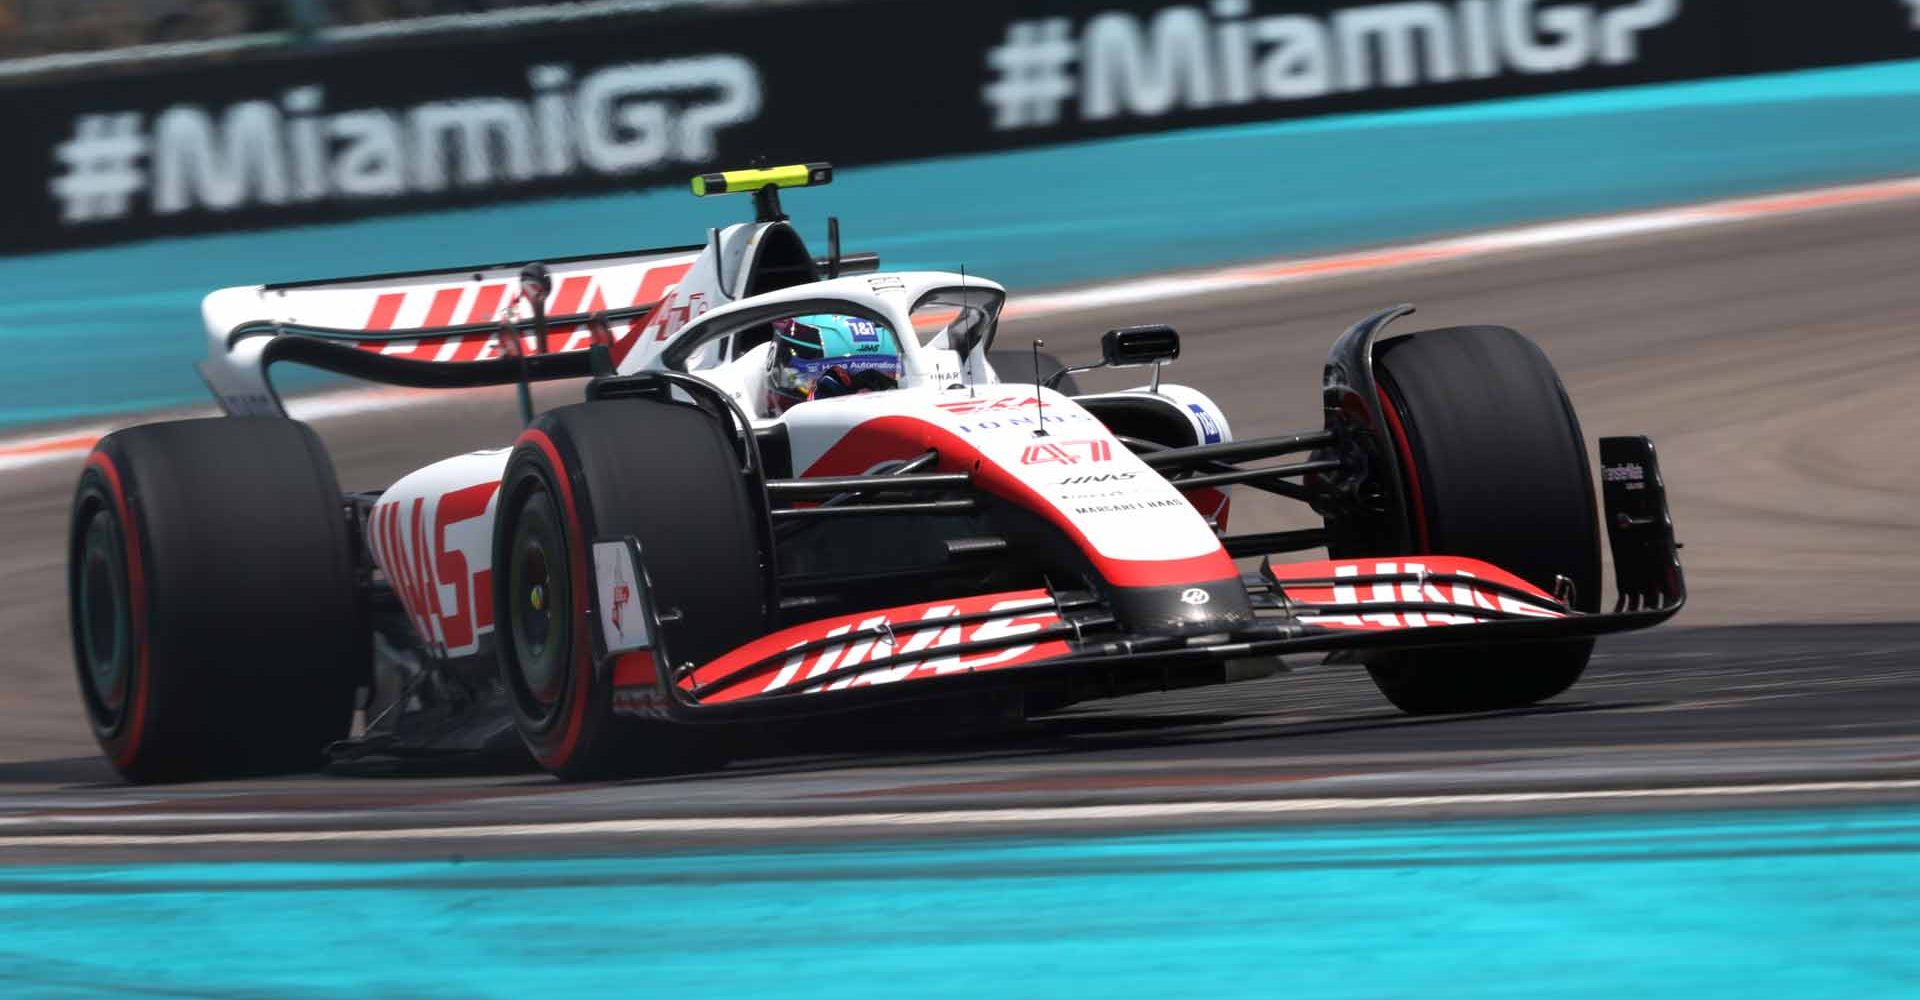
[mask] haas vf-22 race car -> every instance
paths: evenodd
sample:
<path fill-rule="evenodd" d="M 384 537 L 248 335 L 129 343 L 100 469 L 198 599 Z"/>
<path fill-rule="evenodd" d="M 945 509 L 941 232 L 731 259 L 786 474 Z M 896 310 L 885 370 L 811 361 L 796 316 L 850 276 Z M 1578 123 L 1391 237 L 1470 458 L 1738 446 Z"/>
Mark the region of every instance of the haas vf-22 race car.
<path fill-rule="evenodd" d="M 97 738 L 119 773 L 138 782 L 306 768 L 327 759 L 523 746 L 548 771 L 571 778 L 694 769 L 723 760 L 744 722 L 811 715 L 937 717 L 983 700 L 1039 713 L 1091 698 L 1226 681 L 1305 652 L 1364 666 L 1388 701 L 1413 714 L 1521 707 L 1566 691 L 1584 671 L 1595 635 L 1658 624 L 1681 607 L 1685 590 L 1652 444 L 1642 437 L 1602 438 L 1599 490 L 1570 400 L 1543 352 L 1509 328 L 1477 325 L 1382 336 L 1406 306 L 1365 317 L 1333 342 L 1321 383 L 1324 426 L 1299 433 L 1235 440 L 1227 416 L 1204 392 L 1160 380 L 1181 344 L 1165 325 L 1110 330 L 1091 363 L 1067 368 L 1036 350 L 996 344 L 1003 287 L 964 273 L 880 272 L 874 255 L 840 252 L 837 222 L 817 259 L 780 211 L 779 189 L 826 182 L 830 167 L 817 164 L 702 176 L 695 194 L 751 192 L 757 218 L 710 232 L 704 244 L 595 257 L 216 290 L 203 303 L 212 356 L 200 368 L 227 415 L 130 427 L 106 437 L 87 461 L 74 500 L 69 554 L 73 639 L 82 691 Z M 435 462 L 376 492 L 343 494 L 321 440 L 285 413 L 268 373 L 280 361 L 411 387 L 518 386 L 526 426 L 513 442 Z M 1321 527 L 1233 535 L 1226 513 L 1235 490 L 1256 490 L 1309 504 Z M 1125 392 L 1077 393 L 1074 376 L 1094 367 L 1142 368 L 1148 384 Z M 585 379 L 584 401 L 533 413 L 529 382 Z M 1602 524 L 1610 538 L 1618 599 L 1601 611 Z"/>

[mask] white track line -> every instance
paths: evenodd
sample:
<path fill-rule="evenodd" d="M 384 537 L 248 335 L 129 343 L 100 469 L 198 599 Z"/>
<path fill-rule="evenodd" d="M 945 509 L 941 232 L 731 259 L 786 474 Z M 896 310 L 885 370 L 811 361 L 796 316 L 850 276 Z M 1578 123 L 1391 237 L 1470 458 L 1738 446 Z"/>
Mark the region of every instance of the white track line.
<path fill-rule="evenodd" d="M 1187 274 L 1136 279 L 1016 298 L 1005 311 L 1009 318 L 1029 318 L 1341 276 L 1375 273 L 1440 262 L 1459 261 L 1513 252 L 1604 241 L 1654 233 L 1728 224 L 1834 208 L 1878 204 L 1920 197 L 1920 176 L 1534 225 L 1406 246 L 1220 268 Z M 320 420 L 416 405 L 445 396 L 429 390 L 374 389 L 327 393 L 288 402 L 293 414 L 305 420 Z M 111 427 L 99 426 L 55 434 L 0 441 L 0 471 L 82 459 Z"/>
<path fill-rule="evenodd" d="M 1055 826 L 1122 821 L 1217 819 L 1309 813 L 1387 812 L 1433 808 L 1804 795 L 1920 791 L 1920 779 L 1498 793 L 1452 794 L 1366 798 L 1311 798 L 1126 804 L 1122 805 L 960 810 L 796 816 L 626 819 L 592 821 L 382 829 L 224 831 L 197 833 L 56 834 L 0 836 L 0 848 L 103 848 L 392 842 L 436 840 L 471 840 L 722 833 L 784 833 L 855 828 L 964 828 L 1006 825 Z"/>

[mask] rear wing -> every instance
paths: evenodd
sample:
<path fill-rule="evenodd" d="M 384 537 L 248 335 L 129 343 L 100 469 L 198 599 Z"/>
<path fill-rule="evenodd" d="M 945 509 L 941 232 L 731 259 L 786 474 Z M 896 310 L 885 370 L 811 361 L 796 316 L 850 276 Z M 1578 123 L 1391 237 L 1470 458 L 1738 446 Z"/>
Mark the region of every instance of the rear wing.
<path fill-rule="evenodd" d="M 552 261 L 542 265 L 523 262 L 293 283 L 231 287 L 214 291 L 203 300 L 202 311 L 209 343 L 209 358 L 198 366 L 204 379 L 229 414 L 269 414 L 283 412 L 266 372 L 274 362 L 290 361 L 389 384 L 434 388 L 485 385 L 588 375 L 596 325 L 609 334 L 615 363 L 631 353 L 709 246 L 694 245 Z M 545 273 L 543 293 L 530 298 L 524 280 L 534 267 Z M 536 313 L 546 319 L 544 343 L 534 335 Z"/>
<path fill-rule="evenodd" d="M 695 194 L 754 193 L 756 221 L 709 231 L 708 243 L 600 255 L 218 289 L 201 303 L 210 354 L 197 368 L 224 410 L 239 415 L 285 413 L 268 373 L 275 362 L 289 361 L 396 386 L 448 388 L 585 377 L 601 369 L 626 373 L 646 366 L 693 317 L 732 300 L 829 276 L 878 268 L 877 256 L 839 254 L 836 220 L 830 220 L 829 256 L 816 261 L 779 209 L 777 189 L 828 183 L 832 168 L 824 163 L 704 175 L 694 181 Z"/>

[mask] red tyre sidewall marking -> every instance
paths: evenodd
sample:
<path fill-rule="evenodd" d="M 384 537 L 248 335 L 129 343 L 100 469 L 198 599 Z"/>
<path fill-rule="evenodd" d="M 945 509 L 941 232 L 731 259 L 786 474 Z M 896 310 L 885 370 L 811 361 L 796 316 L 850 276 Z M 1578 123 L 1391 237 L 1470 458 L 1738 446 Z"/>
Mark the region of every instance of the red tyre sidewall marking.
<path fill-rule="evenodd" d="M 582 599 L 589 600 L 584 544 L 585 537 L 573 494 L 567 468 L 553 442 L 542 430 L 528 429 L 518 438 L 516 446 L 533 446 L 540 450 L 548 462 L 552 480 L 557 484 L 566 513 L 569 538 L 569 558 L 573 600 L 577 609 L 584 609 Z M 573 688 L 574 696 L 558 748 L 542 762 L 550 768 L 564 768 L 576 750 L 580 739 L 591 689 L 593 666 L 584 613 L 576 612 L 571 627 L 575 674 Z"/>
<path fill-rule="evenodd" d="M 131 766 L 139 757 L 149 694 L 150 658 L 147 637 L 147 607 L 140 530 L 135 520 L 119 473 L 111 458 L 103 452 L 95 451 L 88 456 L 87 467 L 97 471 L 108 486 L 124 538 L 130 598 L 131 630 L 136 656 L 136 664 L 133 682 L 133 695 L 121 724 L 121 744 L 113 757 L 113 765 L 122 769 Z"/>
<path fill-rule="evenodd" d="M 1377 390 L 1383 414 L 1395 443 L 1408 493 L 1408 498 L 1415 530 L 1415 545 L 1420 553 L 1430 553 L 1432 546 L 1418 470 L 1411 450 L 1410 439 L 1391 398 L 1382 384 Z"/>

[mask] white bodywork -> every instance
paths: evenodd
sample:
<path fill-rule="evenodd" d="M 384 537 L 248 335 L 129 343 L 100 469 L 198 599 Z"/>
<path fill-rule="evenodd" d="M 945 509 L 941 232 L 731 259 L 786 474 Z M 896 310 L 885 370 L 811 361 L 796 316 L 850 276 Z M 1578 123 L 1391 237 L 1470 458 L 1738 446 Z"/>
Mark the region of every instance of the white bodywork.
<path fill-rule="evenodd" d="M 614 327 L 619 373 L 664 368 L 667 347 L 715 338 L 688 357 L 687 369 L 732 395 L 758 426 L 785 423 L 794 475 L 852 475 L 935 448 L 945 456 L 965 455 L 982 487 L 1015 500 L 1063 528 L 1115 582 L 1153 586 L 1165 566 L 1174 575 L 1229 562 L 1205 513 L 1121 444 L 1099 419 L 1064 394 L 1026 384 L 1001 384 L 985 358 L 986 342 L 964 359 L 939 330 L 914 334 L 914 308 L 931 294 L 959 289 L 997 314 L 1005 293 L 995 282 L 944 272 L 875 273 L 811 282 L 743 298 L 755 259 L 772 224 L 754 223 L 717 231 L 702 250 L 663 251 L 554 264 L 547 312 L 556 316 L 659 302 L 646 319 Z M 371 553 L 406 606 L 424 646 L 439 656 L 473 655 L 491 629 L 491 545 L 498 486 L 512 449 L 496 448 L 447 458 L 403 477 L 380 497 L 368 522 Z M 201 370 L 226 409 L 237 415 L 280 411 L 259 362 L 267 335 L 228 342 L 236 327 L 268 321 L 358 330 L 400 330 L 528 316 L 527 304 L 514 302 L 518 266 L 278 288 L 254 286 L 216 290 L 202 304 L 213 355 Z M 769 319 L 769 311 L 862 313 L 890 325 L 901 343 L 903 375 L 899 389 L 801 403 L 778 415 L 766 412 L 762 379 L 766 344 L 729 358 L 729 335 Z M 451 364 L 500 357 L 500 334 L 430 337 L 359 346 L 406 359 Z M 1225 440 L 1231 432 L 1220 409 L 1194 389 L 1170 385 L 1124 395 L 1154 395 L 1181 410 L 1201 444 Z M 585 328 L 554 327 L 548 350 L 584 350 L 592 342 Z"/>

